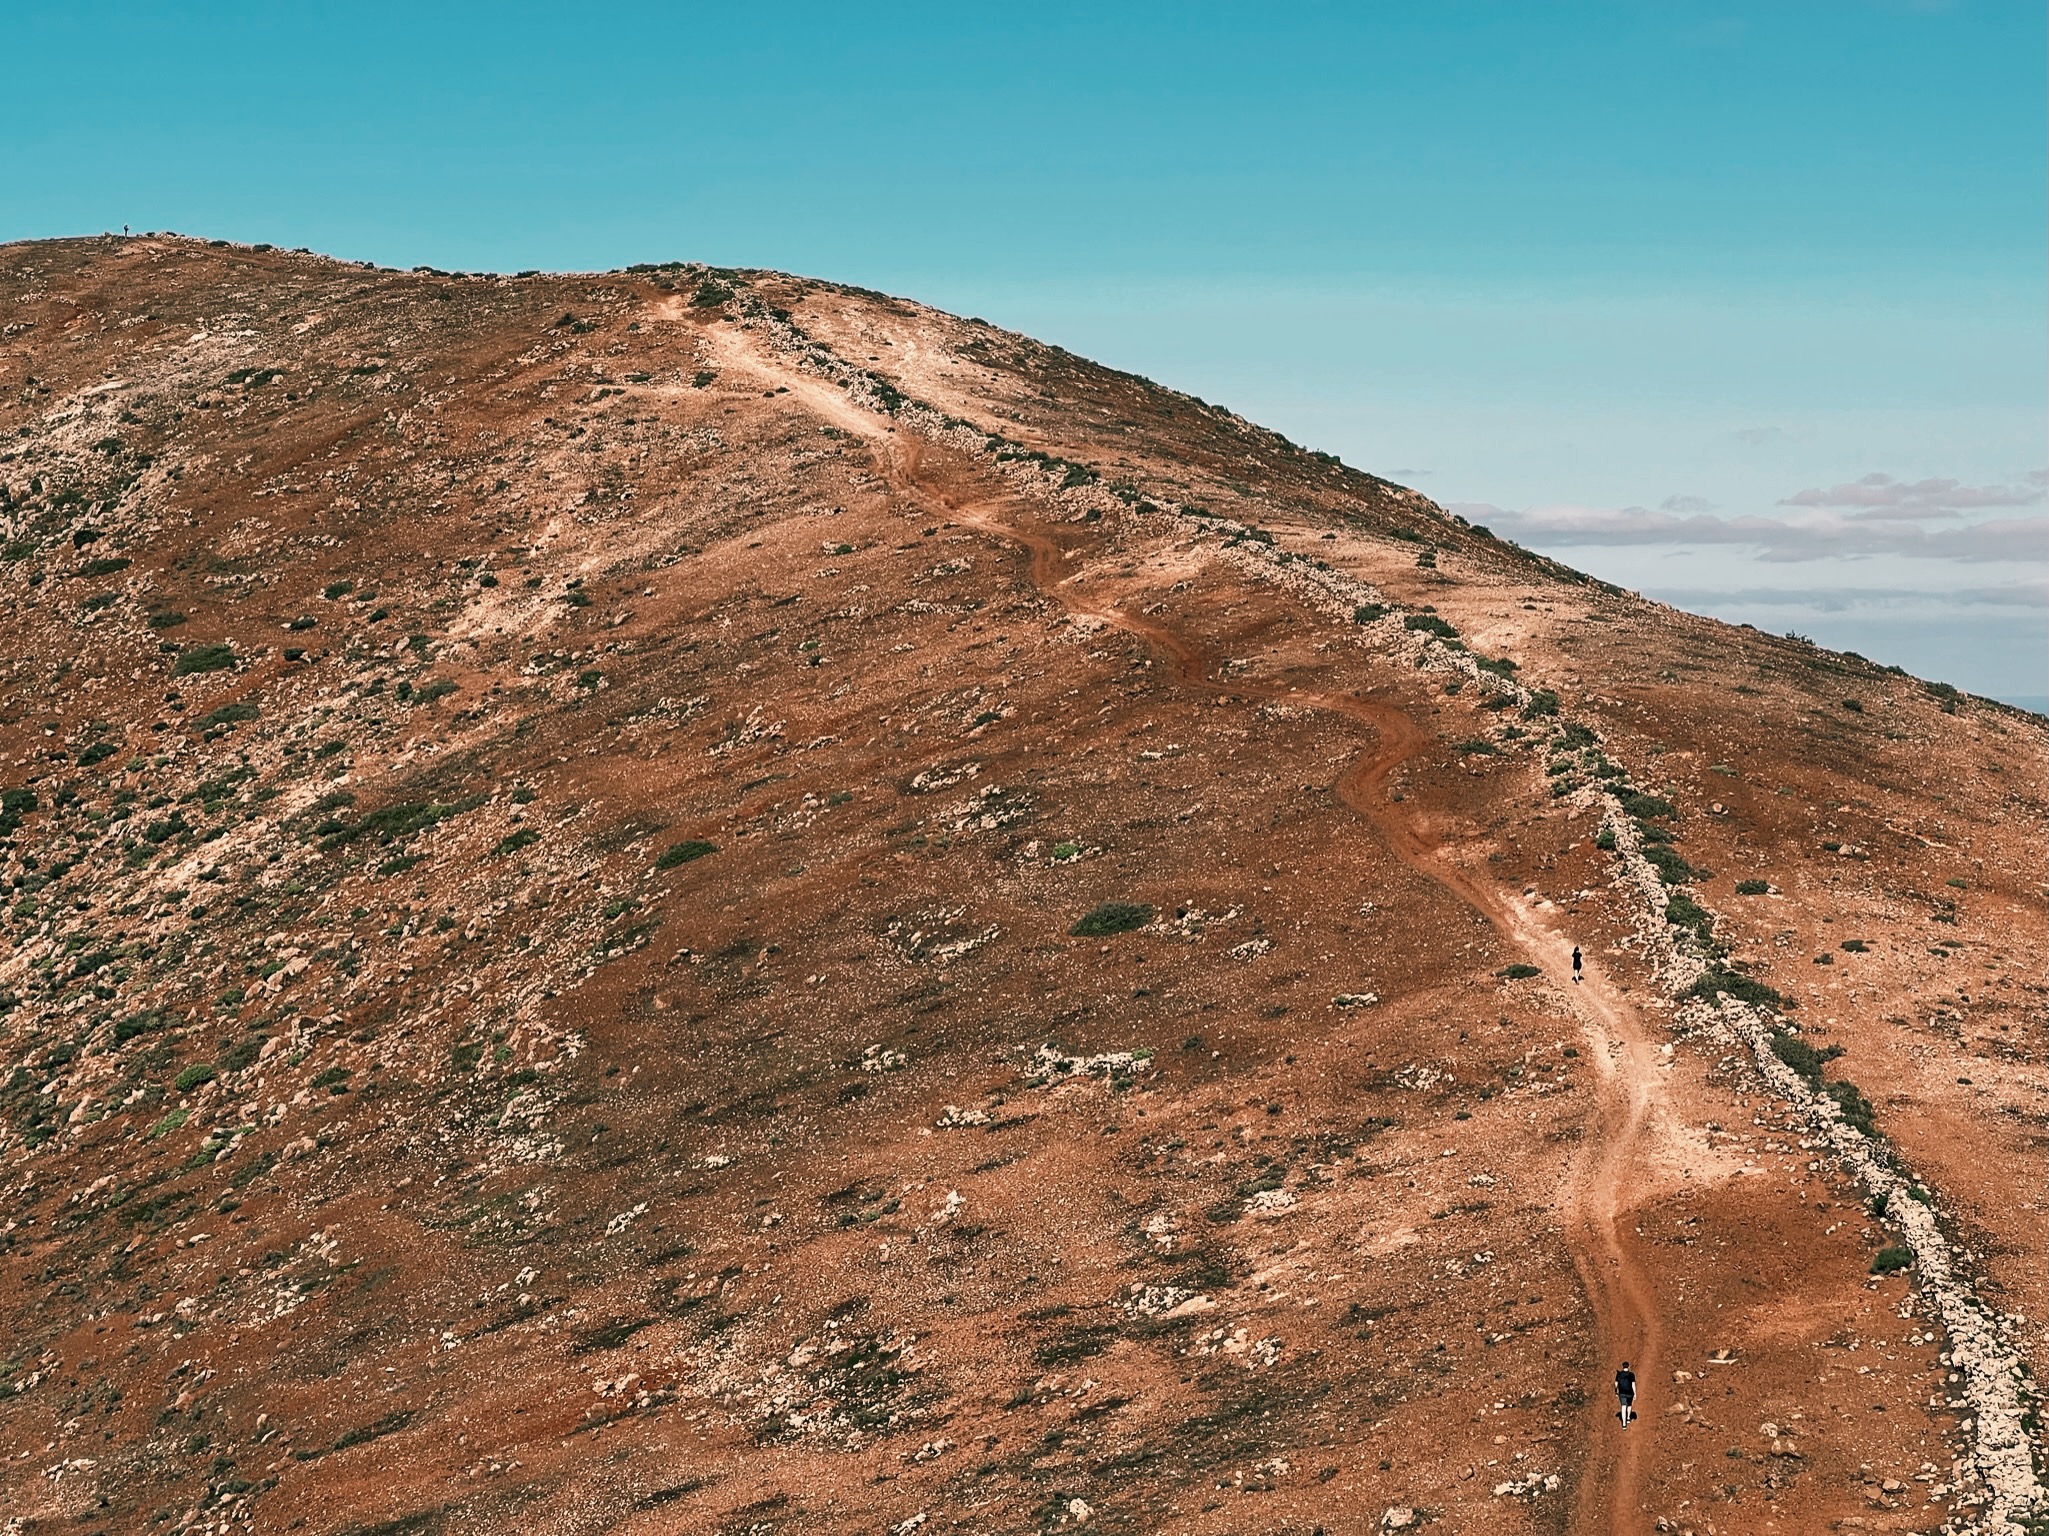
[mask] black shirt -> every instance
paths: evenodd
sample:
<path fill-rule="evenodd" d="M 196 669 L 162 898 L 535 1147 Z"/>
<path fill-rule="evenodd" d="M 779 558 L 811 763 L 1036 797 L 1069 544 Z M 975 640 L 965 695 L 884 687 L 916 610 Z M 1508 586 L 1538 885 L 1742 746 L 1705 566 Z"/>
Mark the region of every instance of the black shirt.
<path fill-rule="evenodd" d="M 1633 1399 L 1636 1381 L 1634 1373 L 1625 1367 L 1617 1372 L 1615 1380 L 1618 1397 L 1624 1399 Z"/>

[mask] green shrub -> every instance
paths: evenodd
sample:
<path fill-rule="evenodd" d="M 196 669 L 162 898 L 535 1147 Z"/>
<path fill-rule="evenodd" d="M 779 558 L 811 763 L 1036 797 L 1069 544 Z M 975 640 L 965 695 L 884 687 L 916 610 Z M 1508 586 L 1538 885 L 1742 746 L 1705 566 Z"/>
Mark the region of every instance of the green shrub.
<path fill-rule="evenodd" d="M 150 1127 L 146 1134 L 151 1138 L 157 1138 L 176 1130 L 184 1124 L 189 1117 L 189 1111 L 182 1108 L 176 1108 L 167 1113 Z"/>
<path fill-rule="evenodd" d="M 259 708 L 254 702 L 236 701 L 219 706 L 201 718 L 199 725 L 206 727 L 249 721 L 259 718 Z"/>
<path fill-rule="evenodd" d="M 174 1087 L 183 1093 L 213 1080 L 216 1074 L 216 1068 L 211 1063 L 196 1063 L 181 1070 L 174 1080 Z"/>
<path fill-rule="evenodd" d="M 79 767 L 89 767 L 115 755 L 119 749 L 114 742 L 102 741 L 92 744 L 81 751 L 76 761 Z"/>
<path fill-rule="evenodd" d="M 1596 847 L 1604 851 L 1612 851 L 1617 847 L 1615 833 L 1611 827 L 1603 825 L 1596 834 L 1595 841 Z"/>
<path fill-rule="evenodd" d="M 347 579 L 330 583 L 323 588 L 322 597 L 331 601 L 350 594 L 354 588 L 354 582 Z"/>
<path fill-rule="evenodd" d="M 1901 1245 L 1890 1245 L 1881 1249 L 1873 1258 L 1870 1265 L 1870 1272 L 1879 1275 L 1888 1275 L 1913 1266 L 1914 1258 L 1911 1250 Z"/>
<path fill-rule="evenodd" d="M 146 623 L 153 629 L 162 630 L 180 626 L 187 622 L 187 616 L 182 612 L 171 610 L 164 610 L 147 615 Z"/>
<path fill-rule="evenodd" d="M 1433 635 L 1441 639 L 1449 640 L 1458 638 L 1459 631 L 1447 621 L 1434 614 L 1417 614 L 1406 616 L 1403 622 L 1405 630 Z"/>
<path fill-rule="evenodd" d="M 143 1034 L 154 1032 L 162 1028 L 167 1021 L 161 1012 L 151 1010 L 133 1014 L 116 1021 L 113 1032 L 114 1043 L 120 1045 Z"/>
<path fill-rule="evenodd" d="M 173 669 L 174 676 L 208 673 L 233 668 L 236 664 L 236 657 L 228 644 L 214 644 L 187 649 L 179 655 Z"/>
<path fill-rule="evenodd" d="M 1500 977 L 1512 980 L 1524 979 L 1541 974 L 1541 968 L 1532 964 L 1517 962 L 1498 970 L 1495 974 Z"/>
<path fill-rule="evenodd" d="M 693 295 L 691 305 L 697 308 L 717 308 L 729 302 L 734 296 L 733 290 L 713 279 L 707 278 L 700 282 Z"/>
<path fill-rule="evenodd" d="M 1685 883 L 1696 878 L 1699 873 L 1677 851 L 1668 845 L 1660 843 L 1646 843 L 1642 849 L 1643 856 L 1658 872 L 1662 880 L 1669 884 Z"/>
<path fill-rule="evenodd" d="M 1105 936 L 1138 930 L 1146 926 L 1153 918 L 1153 908 L 1148 905 L 1119 901 L 1104 901 L 1075 922 L 1069 931 L 1072 936 Z"/>
<path fill-rule="evenodd" d="M 1850 938 L 1842 941 L 1840 947 L 1843 951 L 1859 954 L 1867 953 L 1869 949 L 1868 942 L 1860 938 Z"/>
<path fill-rule="evenodd" d="M 1746 896 L 1768 895 L 1771 889 L 1769 881 L 1761 879 L 1746 879 L 1736 882 L 1735 889 L 1736 894 Z"/>
<path fill-rule="evenodd" d="M 1627 814 L 1639 818 L 1673 819 L 1676 815 L 1676 808 L 1669 799 L 1644 793 L 1634 793 L 1622 797 L 1622 807 Z"/>
<path fill-rule="evenodd" d="M 1386 615 L 1388 609 L 1382 604 L 1369 602 L 1360 604 L 1355 607 L 1353 616 L 1354 622 L 1360 625 L 1366 625 L 1377 621 Z"/>
<path fill-rule="evenodd" d="M 1475 657 L 1476 665 L 1482 670 L 1504 678 L 1512 677 L 1519 668 L 1516 662 L 1507 658 L 1491 658 Z"/>
<path fill-rule="evenodd" d="M 1690 987 L 1687 996 L 1713 1004 L 1725 995 L 1755 1006 L 1786 1010 L 1793 1006 L 1792 1001 L 1767 984 L 1754 978 L 1717 968 L 1710 968 Z"/>
<path fill-rule="evenodd" d="M 1810 1089 L 1821 1090 L 1823 1065 L 1842 1054 L 1842 1047 L 1833 1045 L 1818 1050 L 1800 1037 L 1776 1030 L 1771 1038 L 1771 1047 L 1775 1055 L 1805 1081 Z"/>
<path fill-rule="evenodd" d="M 1470 738 L 1456 744 L 1455 750 L 1461 754 L 1470 755 L 1497 755 L 1500 749 L 1493 743 L 1483 738 Z"/>
<path fill-rule="evenodd" d="M 1823 1090 L 1837 1104 L 1843 1121 L 1868 1137 L 1876 1137 L 1874 1106 L 1853 1083 L 1844 1078 L 1827 1082 Z"/>
<path fill-rule="evenodd" d="M 671 845 L 656 858 L 656 869 L 665 870 L 714 854 L 719 851 L 715 844 L 701 839 L 691 839 Z"/>
<path fill-rule="evenodd" d="M 519 851 L 539 841 L 541 834 L 536 830 L 529 828 L 522 828 L 503 838 L 491 851 L 491 856 L 500 856 Z"/>
<path fill-rule="evenodd" d="M 322 850 L 330 850 L 367 837 L 382 845 L 388 845 L 482 804 L 487 797 L 478 794 L 453 803 L 402 802 L 383 807 L 366 815 L 355 823 L 323 837 L 321 844 Z"/>
<path fill-rule="evenodd" d="M 1673 925 L 1693 931 L 1705 940 L 1712 936 L 1712 919 L 1710 914 L 1689 897 L 1683 894 L 1674 894 L 1668 900 L 1665 913 L 1667 921 Z"/>
<path fill-rule="evenodd" d="M 588 594 L 580 588 L 575 588 L 564 593 L 563 600 L 569 606 L 579 608 L 591 606 L 592 600 Z"/>
<path fill-rule="evenodd" d="M 1524 719 L 1536 719 L 1542 717 L 1554 717 L 1558 714 L 1560 703 L 1559 696 L 1553 691 L 1541 689 L 1532 690 L 1529 700 L 1523 707 L 1522 714 Z"/>
<path fill-rule="evenodd" d="M 126 557 L 103 557 L 91 561 L 80 567 L 76 574 L 81 578 L 93 578 L 113 574 L 128 568 L 132 562 Z"/>

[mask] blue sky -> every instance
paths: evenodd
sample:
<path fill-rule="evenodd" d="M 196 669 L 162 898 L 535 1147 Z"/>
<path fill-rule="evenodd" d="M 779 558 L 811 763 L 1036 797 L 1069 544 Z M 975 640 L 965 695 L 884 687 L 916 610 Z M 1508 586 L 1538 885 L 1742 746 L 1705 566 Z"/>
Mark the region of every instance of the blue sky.
<path fill-rule="evenodd" d="M 734 6 L 15 4 L 6 31 L 17 69 L 0 123 L 0 239 L 136 226 L 271 241 L 408 266 L 593 268 L 671 257 L 779 267 L 902 292 L 1021 329 L 1233 406 L 1597 573 L 1704 611 L 1818 638 L 2002 697 L 2049 695 L 2049 580 L 2044 273 L 2049 221 L 2044 9 L 2036 0 L 1323 4 Z"/>

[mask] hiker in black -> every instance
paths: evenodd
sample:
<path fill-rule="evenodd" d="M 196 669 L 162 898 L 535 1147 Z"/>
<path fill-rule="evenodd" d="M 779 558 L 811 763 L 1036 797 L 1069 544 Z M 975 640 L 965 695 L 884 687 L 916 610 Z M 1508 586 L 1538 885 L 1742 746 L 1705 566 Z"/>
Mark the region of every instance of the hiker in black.
<path fill-rule="evenodd" d="M 1634 1417 L 1633 1409 L 1636 1381 L 1628 1362 L 1624 1361 L 1616 1373 L 1615 1380 L 1615 1389 L 1619 1404 L 1618 1418 L 1626 1428 Z"/>
<path fill-rule="evenodd" d="M 1582 961 L 1582 952 L 1576 945 L 1571 956 L 1572 963 L 1573 979 L 1576 985 L 1581 981 Z"/>

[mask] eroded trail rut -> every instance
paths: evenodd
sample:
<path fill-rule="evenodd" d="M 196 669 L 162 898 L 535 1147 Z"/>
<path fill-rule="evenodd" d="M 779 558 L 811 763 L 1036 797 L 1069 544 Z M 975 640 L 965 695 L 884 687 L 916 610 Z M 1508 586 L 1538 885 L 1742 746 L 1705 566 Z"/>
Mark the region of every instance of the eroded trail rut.
<path fill-rule="evenodd" d="M 1566 974 L 1573 940 L 1518 898 L 1460 865 L 1422 819 L 1389 791 L 1390 777 L 1435 740 L 1402 709 L 1354 694 L 1323 692 L 1220 676 L 1220 660 L 1188 633 L 1118 605 L 1096 607 L 1083 600 L 1068 579 L 1069 551 L 1025 518 L 1012 516 L 1012 494 L 961 495 L 924 470 L 920 444 L 855 407 L 841 392 L 779 362 L 731 348 L 728 359 L 769 376 L 869 442 L 892 490 L 919 505 L 1023 552 L 1032 586 L 1072 616 L 1119 629 L 1144 642 L 1167 663 L 1178 685 L 1237 703 L 1282 702 L 1337 714 L 1364 728 L 1371 738 L 1335 786 L 1342 802 L 1370 825 L 1397 859 L 1460 899 L 1510 945 L 1554 979 Z M 1649 1424 L 1624 1434 L 1616 1423 L 1605 1378 L 1619 1360 L 1630 1359 L 1642 1384 L 1654 1384 L 1661 1371 L 1662 1333 L 1650 1285 L 1620 1234 L 1647 1145 L 1660 1076 L 1656 1049 L 1641 1018 L 1596 965 L 1581 984 L 1560 987 L 1582 1028 L 1595 1072 L 1597 1108 L 1557 1198 L 1568 1241 L 1594 1316 L 1594 1372 L 1580 1426 L 1584 1444 L 1569 1530 L 1636 1531 L 1642 1527 L 1640 1452 Z"/>

